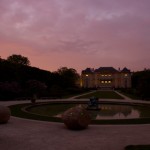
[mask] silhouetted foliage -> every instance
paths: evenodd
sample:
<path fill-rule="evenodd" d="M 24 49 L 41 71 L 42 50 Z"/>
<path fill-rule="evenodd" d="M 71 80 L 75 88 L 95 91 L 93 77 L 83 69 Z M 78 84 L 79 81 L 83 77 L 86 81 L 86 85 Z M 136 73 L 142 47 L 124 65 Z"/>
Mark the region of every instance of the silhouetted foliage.
<path fill-rule="evenodd" d="M 21 89 L 20 85 L 16 82 L 0 82 L 0 99 L 4 100 L 15 99 L 15 97 L 19 97 L 20 93 L 21 93 Z"/>
<path fill-rule="evenodd" d="M 150 99 L 150 70 L 143 70 L 145 71 L 141 71 L 133 73 L 132 78 L 132 87 L 136 90 L 137 94 L 138 95 L 143 99 L 148 99 L 146 100 Z"/>
<path fill-rule="evenodd" d="M 52 72 L 33 67 L 26 65 L 22 65 L 17 63 L 13 63 L 10 61 L 2 59 L 2 61 L 0 61 L 0 100 L 11 99 L 27 99 L 31 97 L 34 93 L 38 94 L 38 96 L 43 97 L 54 97 L 59 98 L 67 94 L 77 93 L 79 90 L 79 94 L 82 90 L 80 89 L 76 90 L 78 87 L 76 85 L 78 78 L 79 80 L 79 76 L 77 73 L 75 69 L 64 67 L 57 70 L 59 71 L 53 72 Z M 68 90 L 71 89 L 73 90 Z"/>
<path fill-rule="evenodd" d="M 28 81 L 27 82 L 27 90 L 30 96 L 32 97 L 34 95 L 38 96 L 36 97 L 40 96 L 40 93 L 41 95 L 43 91 L 46 90 L 47 87 L 46 84 L 40 81 L 34 80 L 30 80 Z"/>
<path fill-rule="evenodd" d="M 9 61 L 9 62 L 22 65 L 30 65 L 30 62 L 28 58 L 21 55 L 18 55 L 14 54 L 10 56 L 6 59 Z"/>
<path fill-rule="evenodd" d="M 68 88 L 69 87 L 75 87 L 77 83 L 78 79 L 79 81 L 79 76 L 75 69 L 71 68 L 63 67 L 59 69 L 58 69 L 57 73 L 58 71 L 58 73 L 61 77 L 61 83 L 62 87 Z"/>
<path fill-rule="evenodd" d="M 63 88 L 58 85 L 53 85 L 50 89 L 50 94 L 52 98 L 60 98 L 64 95 L 64 91 Z"/>

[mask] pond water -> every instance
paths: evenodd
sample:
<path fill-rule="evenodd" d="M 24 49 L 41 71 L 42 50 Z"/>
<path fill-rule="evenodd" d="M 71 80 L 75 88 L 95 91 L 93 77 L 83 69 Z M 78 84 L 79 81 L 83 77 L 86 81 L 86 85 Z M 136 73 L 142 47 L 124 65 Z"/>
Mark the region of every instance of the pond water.
<path fill-rule="evenodd" d="M 98 107 L 100 107 L 100 109 L 95 111 L 96 110 L 93 110 L 89 111 L 93 119 L 97 120 L 101 120 L 105 119 L 103 120 L 112 119 L 126 119 L 141 118 L 145 118 L 150 117 L 150 109 L 146 109 L 146 108 L 142 106 L 138 106 L 122 105 L 118 105 L 106 104 L 102 104 Z"/>
<path fill-rule="evenodd" d="M 88 110 L 93 120 L 102 120 L 119 119 L 124 119 L 141 118 L 150 118 L 150 106 L 126 105 L 114 104 L 100 104 L 99 107 L 101 109 L 95 110 Z M 34 107 L 32 107 L 29 111 L 33 113 L 40 114 L 38 115 L 61 117 L 61 114 L 66 110 L 69 108 L 75 106 L 71 104 L 59 104 L 55 105 L 51 104 L 53 105 L 42 105 Z M 87 105 L 84 105 L 84 107 L 87 107 Z"/>

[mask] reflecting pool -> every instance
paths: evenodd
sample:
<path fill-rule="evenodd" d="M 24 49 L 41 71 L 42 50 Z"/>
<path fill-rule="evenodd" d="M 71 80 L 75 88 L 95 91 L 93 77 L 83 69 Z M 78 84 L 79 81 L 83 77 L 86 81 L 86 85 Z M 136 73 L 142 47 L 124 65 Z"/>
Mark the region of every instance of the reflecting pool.
<path fill-rule="evenodd" d="M 131 119 L 136 118 L 134 119 L 141 118 L 150 118 L 150 106 L 144 105 L 145 106 L 140 105 L 120 104 L 99 104 L 99 109 L 97 110 L 88 110 L 90 115 L 93 120 L 102 120 L 119 119 Z M 34 107 L 33 107 L 28 110 L 29 112 L 43 116 L 47 116 L 60 117 L 63 112 L 69 108 L 79 104 L 53 104 L 49 105 L 41 105 Z M 86 108 L 88 106 L 85 104 L 81 104 L 82 105 Z"/>
<path fill-rule="evenodd" d="M 98 110 L 93 110 L 89 111 L 93 119 L 99 120 L 112 119 L 129 119 L 146 117 L 150 117 L 150 110 L 145 108 L 146 107 L 140 106 L 123 105 L 106 104 L 101 104 L 99 107 L 101 108 Z"/>

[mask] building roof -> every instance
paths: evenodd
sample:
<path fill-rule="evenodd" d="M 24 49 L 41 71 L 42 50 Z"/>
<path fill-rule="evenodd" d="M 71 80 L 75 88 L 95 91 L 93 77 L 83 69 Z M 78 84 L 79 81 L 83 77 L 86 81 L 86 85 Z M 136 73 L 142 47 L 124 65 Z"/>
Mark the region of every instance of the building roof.
<path fill-rule="evenodd" d="M 82 71 L 82 74 L 93 74 L 94 72 L 97 73 L 107 73 L 105 74 L 112 73 L 120 73 L 118 72 L 125 73 L 131 73 L 130 70 L 125 67 L 120 71 L 121 70 L 116 70 L 115 68 L 111 67 L 101 67 L 97 69 L 95 69 L 95 70 L 90 68 L 86 68 L 86 69 Z"/>
<path fill-rule="evenodd" d="M 81 72 L 84 74 L 90 74 L 94 72 L 94 68 L 93 71 L 91 68 L 87 68 Z"/>
<path fill-rule="evenodd" d="M 97 69 L 96 68 L 95 72 L 106 73 L 117 73 L 119 71 L 112 67 L 101 67 Z"/>
<path fill-rule="evenodd" d="M 121 72 L 126 73 L 130 73 L 130 70 L 125 67 L 124 69 L 123 67 L 123 71 L 122 69 Z"/>

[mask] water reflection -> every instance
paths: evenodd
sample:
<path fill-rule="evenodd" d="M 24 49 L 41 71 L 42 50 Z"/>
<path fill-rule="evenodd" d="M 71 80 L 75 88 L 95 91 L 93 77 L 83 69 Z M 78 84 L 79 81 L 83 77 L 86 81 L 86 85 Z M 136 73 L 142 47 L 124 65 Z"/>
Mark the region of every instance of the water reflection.
<path fill-rule="evenodd" d="M 150 118 L 150 106 L 148 105 L 142 105 L 144 106 L 136 105 L 134 106 L 133 104 L 131 107 L 131 105 L 107 104 L 100 104 L 99 107 L 101 109 L 95 110 L 88 110 L 93 120 L 100 120 L 121 119 L 144 118 Z M 44 116 L 46 114 L 49 116 L 52 116 L 51 110 L 52 110 L 56 113 L 53 115 L 54 117 L 58 117 L 60 118 L 62 113 L 67 109 L 74 106 L 67 104 L 69 105 L 64 104 L 62 108 L 62 103 L 61 105 L 57 105 L 57 108 L 56 105 L 52 106 L 53 105 L 48 106 L 47 105 L 48 109 L 46 109 L 46 113 L 43 109 L 40 109 L 43 115 L 44 112 Z M 84 107 L 87 108 L 87 106 L 85 103 Z M 58 111 L 58 113 L 55 112 Z M 44 108 L 46 107 L 45 105 Z M 35 108 L 37 108 L 36 106 Z"/>
<path fill-rule="evenodd" d="M 125 105 L 115 105 L 101 104 L 100 106 L 100 110 L 98 111 L 89 111 L 93 119 L 99 120 L 102 119 L 124 119 L 139 118 L 140 116 L 140 111 L 138 109 L 131 106 Z"/>

